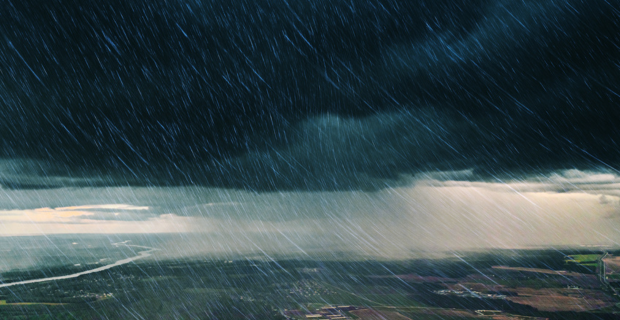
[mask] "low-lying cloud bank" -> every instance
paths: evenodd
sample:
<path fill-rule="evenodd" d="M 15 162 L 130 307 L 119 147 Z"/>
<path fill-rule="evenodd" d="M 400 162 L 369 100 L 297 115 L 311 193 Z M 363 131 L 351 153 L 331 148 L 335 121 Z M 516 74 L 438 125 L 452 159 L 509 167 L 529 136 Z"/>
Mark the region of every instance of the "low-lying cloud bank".
<path fill-rule="evenodd" d="M 452 180 L 448 178 L 466 176 L 469 172 L 436 172 L 409 178 L 409 184 L 375 191 L 261 193 L 200 187 L 147 188 L 135 187 L 28 190 L 3 190 L 0 215 L 0 235 L 21 235 L 67 233 L 171 233 L 186 234 L 188 239 L 168 245 L 184 247 L 178 255 L 253 253 L 306 254 L 344 252 L 378 257 L 409 258 L 421 251 L 437 251 L 476 248 L 520 248 L 538 246 L 620 245 L 620 177 L 614 174 L 571 170 L 521 181 L 474 182 Z"/>

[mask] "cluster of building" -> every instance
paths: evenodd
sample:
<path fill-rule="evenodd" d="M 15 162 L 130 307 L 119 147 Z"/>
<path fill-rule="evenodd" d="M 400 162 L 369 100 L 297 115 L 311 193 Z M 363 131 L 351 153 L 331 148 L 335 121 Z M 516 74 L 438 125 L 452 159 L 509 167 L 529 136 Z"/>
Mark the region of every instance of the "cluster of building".
<path fill-rule="evenodd" d="M 297 309 L 293 310 L 285 310 L 281 313 L 288 319 L 308 319 L 327 320 L 331 320 L 352 319 L 346 315 L 346 311 L 357 310 L 358 308 L 354 306 L 327 306 L 329 307 L 324 307 L 313 312 L 305 312 Z"/>
<path fill-rule="evenodd" d="M 92 298 L 97 300 L 101 300 L 111 298 L 113 297 L 113 293 L 102 293 L 104 294 L 96 293 L 84 293 L 86 294 L 82 294 L 72 297 L 75 298 Z"/>
<path fill-rule="evenodd" d="M 498 299 L 503 300 L 507 299 L 507 296 L 500 294 L 487 293 L 483 293 L 471 290 L 456 290 L 444 289 L 442 290 L 435 290 L 434 293 L 442 295 L 451 295 L 466 298 L 476 298 L 483 299 L 481 298 L 490 299 Z"/>
<path fill-rule="evenodd" d="M 319 283 L 315 281 L 309 280 L 303 280 L 291 284 L 287 290 L 290 295 L 294 295 L 300 297 L 305 297 L 320 296 L 332 294 L 335 294 L 336 292 L 327 288 L 326 288 Z"/>

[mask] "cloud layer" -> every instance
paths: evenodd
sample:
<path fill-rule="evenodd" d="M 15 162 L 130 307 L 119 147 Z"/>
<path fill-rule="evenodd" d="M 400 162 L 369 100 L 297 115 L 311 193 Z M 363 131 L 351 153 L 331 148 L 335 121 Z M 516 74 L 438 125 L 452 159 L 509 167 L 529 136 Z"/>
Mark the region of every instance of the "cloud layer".
<path fill-rule="evenodd" d="M 42 188 L 72 186 L 156 185 L 163 186 L 195 185 L 262 190 L 374 190 L 401 183 L 401 176 L 422 172 L 473 170 L 476 180 L 502 176 L 525 176 L 572 168 L 618 170 L 619 159 L 620 77 L 619 1 L 416 0 L 318 1 L 203 1 L 192 3 L 138 0 L 79 3 L 75 0 L 29 1 L 3 3 L 0 13 L 0 65 L 0 104 L 4 113 L 0 120 L 0 184 L 7 188 Z"/>
<path fill-rule="evenodd" d="M 346 253 L 365 256 L 403 259 L 417 257 L 422 252 L 485 248 L 524 248 L 540 246 L 555 247 L 589 245 L 620 246 L 620 179 L 618 175 L 570 170 L 534 179 L 490 182 L 453 180 L 449 177 L 465 177 L 467 172 L 443 172 L 412 177 L 409 183 L 372 192 L 358 191 L 333 191 L 311 192 L 287 191 L 264 193 L 201 187 L 129 187 L 63 188 L 39 190 L 2 190 L 0 201 L 0 233 L 4 236 L 34 235 L 62 233 L 174 233 L 180 236 L 163 247 L 165 256 L 186 256 L 210 254 L 295 254 L 302 255 Z"/>

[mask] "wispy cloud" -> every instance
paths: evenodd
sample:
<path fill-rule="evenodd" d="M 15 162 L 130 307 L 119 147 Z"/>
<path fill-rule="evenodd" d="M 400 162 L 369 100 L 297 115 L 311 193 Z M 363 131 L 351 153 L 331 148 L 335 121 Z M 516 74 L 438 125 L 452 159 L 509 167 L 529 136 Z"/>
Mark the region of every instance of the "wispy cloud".
<path fill-rule="evenodd" d="M 149 206 L 136 206 L 125 204 L 103 204 L 99 205 L 84 205 L 80 206 L 60 207 L 54 209 L 58 211 L 73 210 L 149 210 Z"/>

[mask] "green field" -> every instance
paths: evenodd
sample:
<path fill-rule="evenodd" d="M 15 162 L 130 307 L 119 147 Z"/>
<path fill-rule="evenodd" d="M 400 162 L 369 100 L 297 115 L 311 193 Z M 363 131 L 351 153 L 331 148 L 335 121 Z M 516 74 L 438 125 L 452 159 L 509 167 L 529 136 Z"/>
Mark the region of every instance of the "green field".
<path fill-rule="evenodd" d="M 473 316 L 471 317 L 467 317 L 455 316 L 450 314 L 451 309 L 447 308 L 436 308 L 428 307 L 430 308 L 404 307 L 398 308 L 376 308 L 376 310 L 383 311 L 394 311 L 399 313 L 411 319 L 422 320 L 439 320 L 450 319 L 469 320 L 480 319 Z"/>
<path fill-rule="evenodd" d="M 0 300 L 0 306 L 22 306 L 41 305 L 56 306 L 63 305 L 60 303 L 50 303 L 30 302 L 10 303 L 5 302 L 7 301 L 5 300 Z M 1 315 L 1 311 L 0 313 Z"/>
<path fill-rule="evenodd" d="M 307 302 L 315 304 L 330 305 L 353 305 L 369 307 L 384 306 L 424 306 L 424 304 L 402 295 L 396 294 L 377 295 L 367 294 L 358 295 L 350 294 L 344 293 L 331 294 L 304 298 Z"/>
<path fill-rule="evenodd" d="M 445 315 L 426 314 L 422 313 L 403 312 L 399 312 L 403 315 L 408 317 L 412 319 L 421 320 L 443 320 L 447 319 Z M 479 320 L 481 318 L 473 318 L 475 317 L 468 318 L 460 317 L 457 319 L 462 320 L 474 320 L 478 319 Z"/>
<path fill-rule="evenodd" d="M 573 262 L 581 264 L 585 266 L 592 265 L 596 266 L 597 259 L 601 256 L 598 254 L 578 254 L 576 255 L 568 255 L 569 259 L 564 260 L 567 262 Z"/>

